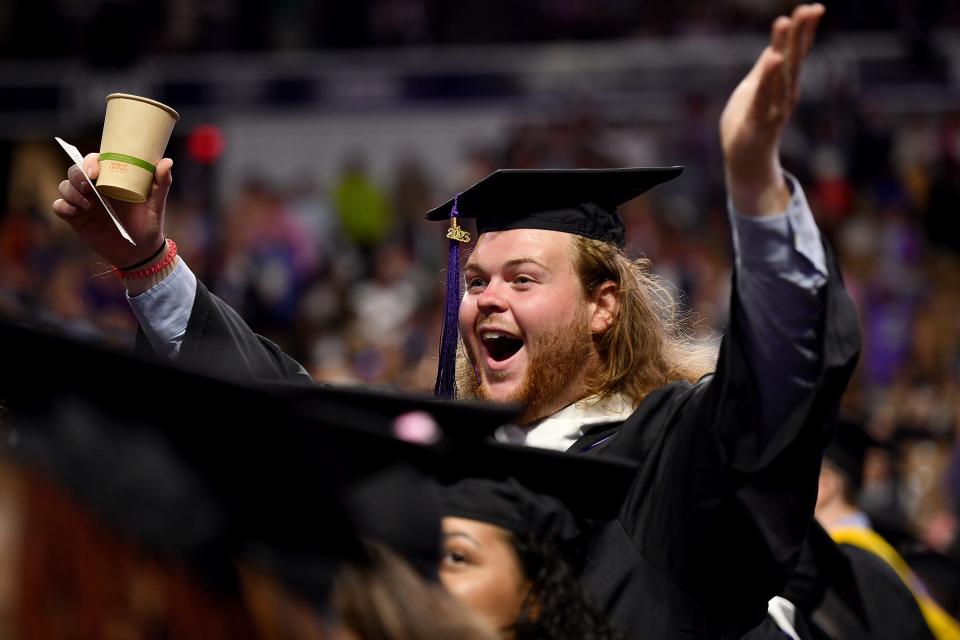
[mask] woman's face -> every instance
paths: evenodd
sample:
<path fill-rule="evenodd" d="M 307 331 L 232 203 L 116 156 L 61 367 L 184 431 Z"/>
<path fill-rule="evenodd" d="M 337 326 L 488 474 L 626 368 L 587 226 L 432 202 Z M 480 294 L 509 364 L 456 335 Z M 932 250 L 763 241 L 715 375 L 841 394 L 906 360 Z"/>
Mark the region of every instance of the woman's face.
<path fill-rule="evenodd" d="M 518 617 L 530 585 L 522 570 L 508 532 L 504 529 L 488 523 L 456 517 L 443 517 L 444 548 L 440 563 L 440 578 L 445 587 L 458 599 L 499 629 L 504 629 L 513 625 Z"/>

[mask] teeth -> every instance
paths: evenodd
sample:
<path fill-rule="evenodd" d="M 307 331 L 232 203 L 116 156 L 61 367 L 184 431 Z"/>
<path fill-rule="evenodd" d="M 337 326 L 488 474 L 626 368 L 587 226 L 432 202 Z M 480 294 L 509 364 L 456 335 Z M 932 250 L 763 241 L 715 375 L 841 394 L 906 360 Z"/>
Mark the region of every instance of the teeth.
<path fill-rule="evenodd" d="M 485 340 L 492 340 L 504 338 L 509 338 L 513 337 L 506 333 L 494 331 L 484 333 L 483 338 Z"/>

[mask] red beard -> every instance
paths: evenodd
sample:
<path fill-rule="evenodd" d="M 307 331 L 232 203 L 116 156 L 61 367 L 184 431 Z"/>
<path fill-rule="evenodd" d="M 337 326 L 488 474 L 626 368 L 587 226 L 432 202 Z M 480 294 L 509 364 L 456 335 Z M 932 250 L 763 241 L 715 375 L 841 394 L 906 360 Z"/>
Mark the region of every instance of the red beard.
<path fill-rule="evenodd" d="M 559 326 L 552 331 L 526 343 L 529 360 L 523 379 L 518 387 L 504 402 L 521 405 L 522 411 L 518 420 L 520 425 L 526 425 L 543 418 L 562 407 L 553 407 L 558 399 L 569 393 L 571 382 L 582 378 L 584 371 L 594 356 L 591 334 L 585 317 L 575 317 L 567 326 Z M 476 359 L 464 340 L 466 358 L 458 363 L 459 390 L 470 397 L 491 401 L 489 393 L 482 382 L 474 364 Z M 571 397 L 571 402 L 578 400 L 581 396 Z"/>

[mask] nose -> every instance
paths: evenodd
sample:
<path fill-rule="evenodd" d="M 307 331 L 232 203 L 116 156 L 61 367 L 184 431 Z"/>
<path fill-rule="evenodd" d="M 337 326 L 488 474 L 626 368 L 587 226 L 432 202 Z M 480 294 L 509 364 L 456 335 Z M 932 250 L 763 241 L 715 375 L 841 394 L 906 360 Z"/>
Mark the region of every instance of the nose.
<path fill-rule="evenodd" d="M 505 311 L 507 308 L 506 300 L 500 288 L 501 282 L 497 280 L 491 280 L 484 288 L 477 298 L 478 309 L 483 313 L 488 314 Z"/>

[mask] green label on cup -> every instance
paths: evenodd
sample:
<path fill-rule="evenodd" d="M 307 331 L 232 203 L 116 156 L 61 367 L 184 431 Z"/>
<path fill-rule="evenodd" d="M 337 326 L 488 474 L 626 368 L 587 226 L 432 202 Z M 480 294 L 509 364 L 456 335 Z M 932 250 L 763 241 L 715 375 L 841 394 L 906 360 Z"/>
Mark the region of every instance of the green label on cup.
<path fill-rule="evenodd" d="M 123 162 L 137 166 L 151 173 L 151 174 L 155 173 L 156 167 L 152 164 L 142 159 L 125 154 L 109 152 L 103 152 L 99 154 L 99 161 L 111 160 Z"/>

